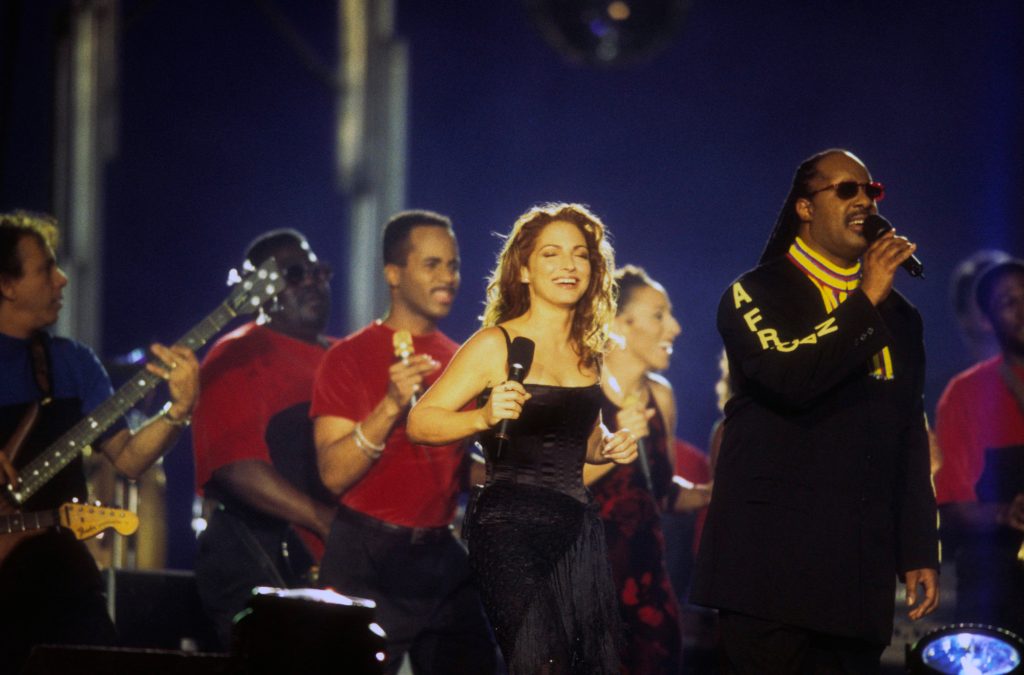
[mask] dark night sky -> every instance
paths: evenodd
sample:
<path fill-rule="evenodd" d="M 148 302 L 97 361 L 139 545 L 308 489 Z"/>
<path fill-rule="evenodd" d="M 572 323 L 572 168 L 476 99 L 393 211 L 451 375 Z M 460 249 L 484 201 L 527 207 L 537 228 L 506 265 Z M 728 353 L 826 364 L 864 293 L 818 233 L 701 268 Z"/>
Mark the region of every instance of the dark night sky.
<path fill-rule="evenodd" d="M 442 327 L 462 341 L 476 328 L 486 275 L 498 250 L 494 231 L 506 231 L 517 216 L 535 202 L 557 200 L 587 202 L 611 228 L 619 262 L 641 264 L 668 288 L 683 329 L 669 373 L 680 404 L 679 435 L 703 446 L 714 416 L 719 342 L 713 319 L 719 295 L 733 278 L 754 264 L 799 162 L 822 148 L 851 148 L 889 189 L 881 211 L 919 245 L 927 280 L 899 279 L 898 286 L 924 314 L 930 370 L 926 394 L 930 411 L 949 376 L 968 364 L 955 332 L 947 291 L 948 274 L 959 258 L 980 247 L 999 247 L 1023 256 L 1024 114 L 1024 5 L 1014 0 L 956 3 L 875 1 L 745 3 L 698 0 L 669 48 L 644 64 L 610 70 L 570 64 L 543 40 L 521 2 L 472 2 L 400 0 L 397 26 L 411 53 L 408 204 L 451 214 L 459 234 L 464 264 L 460 304 Z M 346 205 L 333 176 L 334 94 L 291 50 L 256 3 L 240 0 L 123 1 L 119 149 L 107 172 L 103 356 L 179 336 L 223 298 L 225 275 L 252 236 L 271 227 L 293 226 L 305 231 L 322 256 L 340 267 L 346 256 Z M 53 29 L 64 1 L 2 2 L 2 95 L 0 208 L 51 210 Z M 335 62 L 335 1 L 275 2 L 325 65 Z M 170 488 L 183 510 L 191 495 L 189 450 L 183 447 L 168 459 Z M 333 332 L 342 333 L 344 274 L 335 283 Z M 172 565 L 189 566 L 189 556 L 172 553 Z"/>

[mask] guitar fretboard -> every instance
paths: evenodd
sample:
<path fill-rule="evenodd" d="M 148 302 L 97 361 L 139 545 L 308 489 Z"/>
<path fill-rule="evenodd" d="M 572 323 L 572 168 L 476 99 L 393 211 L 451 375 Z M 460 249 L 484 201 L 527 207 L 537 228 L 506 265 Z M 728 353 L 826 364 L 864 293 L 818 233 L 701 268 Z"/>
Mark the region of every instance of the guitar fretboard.
<path fill-rule="evenodd" d="M 39 456 L 19 470 L 20 482 L 16 489 L 7 484 L 8 497 L 18 505 L 22 505 L 61 470 L 77 457 L 98 437 L 160 382 L 161 378 L 142 368 L 133 378 L 124 384 L 108 399 L 75 425 Z M 226 301 L 175 343 L 195 350 L 201 347 L 237 314 Z"/>
<path fill-rule="evenodd" d="M 10 534 L 51 527 L 59 524 L 58 512 L 54 510 L 25 513 L 16 513 L 0 517 L 0 534 Z"/>

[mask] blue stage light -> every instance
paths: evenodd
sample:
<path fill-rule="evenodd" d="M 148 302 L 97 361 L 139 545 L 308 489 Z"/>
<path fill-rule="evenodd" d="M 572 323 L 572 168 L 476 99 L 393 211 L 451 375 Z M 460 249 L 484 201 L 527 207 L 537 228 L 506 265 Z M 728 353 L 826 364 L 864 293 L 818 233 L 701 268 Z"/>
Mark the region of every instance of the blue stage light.
<path fill-rule="evenodd" d="M 943 627 L 922 637 L 908 652 L 907 671 L 914 674 L 939 673 L 950 675 L 1011 675 L 1024 673 L 1021 660 L 1024 653 L 1024 641 L 1014 633 L 996 627 L 971 624 L 958 624 Z"/>

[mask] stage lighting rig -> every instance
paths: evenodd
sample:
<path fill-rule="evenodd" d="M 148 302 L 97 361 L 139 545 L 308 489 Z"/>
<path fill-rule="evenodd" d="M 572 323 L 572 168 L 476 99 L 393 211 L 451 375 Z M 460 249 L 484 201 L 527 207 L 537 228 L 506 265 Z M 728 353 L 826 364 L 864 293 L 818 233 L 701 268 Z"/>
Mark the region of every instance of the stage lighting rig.
<path fill-rule="evenodd" d="M 547 41 L 570 60 L 597 66 L 614 66 L 627 65 L 649 58 L 667 46 L 678 31 L 690 8 L 690 0 L 524 0 L 534 22 Z"/>

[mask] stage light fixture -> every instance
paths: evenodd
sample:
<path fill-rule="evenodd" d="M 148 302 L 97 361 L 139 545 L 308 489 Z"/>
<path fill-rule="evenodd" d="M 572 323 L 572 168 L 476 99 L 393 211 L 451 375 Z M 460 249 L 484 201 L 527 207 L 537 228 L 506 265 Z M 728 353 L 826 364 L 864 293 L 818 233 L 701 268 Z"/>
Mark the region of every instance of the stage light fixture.
<path fill-rule="evenodd" d="M 677 32 L 690 8 L 690 0 L 524 0 L 537 27 L 548 42 L 570 60 L 598 66 L 619 66 L 637 62 L 652 56 L 668 45 Z"/>
<path fill-rule="evenodd" d="M 925 635 L 907 650 L 907 672 L 913 675 L 937 674 L 950 675 L 1023 675 L 1022 658 L 1024 654 L 1024 639 L 1008 630 L 986 625 L 974 624 L 956 624 L 940 628 Z"/>
<path fill-rule="evenodd" d="M 247 608 L 236 617 L 232 651 L 244 666 L 246 675 L 327 675 L 342 672 L 353 675 L 383 675 L 386 659 L 386 643 L 384 630 L 375 622 L 375 603 L 371 600 L 342 595 L 328 589 L 288 589 L 256 587 Z"/>

